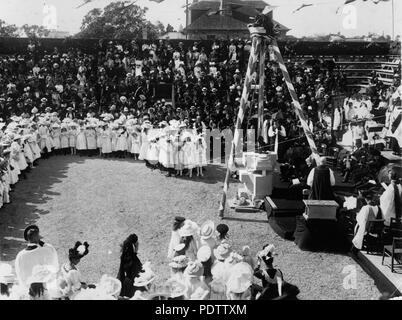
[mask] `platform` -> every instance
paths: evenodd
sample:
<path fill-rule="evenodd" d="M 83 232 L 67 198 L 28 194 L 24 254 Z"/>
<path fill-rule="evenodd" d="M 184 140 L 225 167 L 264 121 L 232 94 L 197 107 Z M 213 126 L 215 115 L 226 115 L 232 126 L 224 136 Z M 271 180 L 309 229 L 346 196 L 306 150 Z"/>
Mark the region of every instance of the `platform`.
<path fill-rule="evenodd" d="M 382 259 L 381 255 L 366 254 L 365 251 L 359 251 L 357 255 L 353 257 L 361 266 L 374 280 L 376 285 L 382 293 L 387 293 L 391 294 L 391 297 L 398 296 L 402 294 L 402 267 L 395 267 L 394 273 L 391 272 L 390 265 L 390 258 L 385 258 L 384 265 L 381 264 Z"/>

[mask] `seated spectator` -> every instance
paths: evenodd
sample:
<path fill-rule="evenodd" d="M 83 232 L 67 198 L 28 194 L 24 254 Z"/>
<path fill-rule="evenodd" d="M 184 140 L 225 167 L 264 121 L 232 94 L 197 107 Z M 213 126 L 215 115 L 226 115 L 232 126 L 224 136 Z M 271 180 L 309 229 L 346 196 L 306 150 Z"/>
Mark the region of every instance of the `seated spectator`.
<path fill-rule="evenodd" d="M 362 249 L 364 237 L 371 231 L 368 228 L 368 224 L 370 220 L 378 219 L 382 219 L 382 215 L 381 210 L 378 205 L 375 205 L 372 192 L 367 192 L 363 194 L 366 204 L 360 210 L 356 216 L 357 223 L 355 227 L 355 235 L 352 241 L 354 247 L 360 250 Z"/>
<path fill-rule="evenodd" d="M 396 169 L 389 170 L 389 178 L 391 182 L 383 193 L 380 198 L 380 205 L 384 219 L 385 219 L 385 225 L 389 227 L 391 218 L 401 218 L 402 212 L 402 187 L 400 183 L 400 177 Z"/>

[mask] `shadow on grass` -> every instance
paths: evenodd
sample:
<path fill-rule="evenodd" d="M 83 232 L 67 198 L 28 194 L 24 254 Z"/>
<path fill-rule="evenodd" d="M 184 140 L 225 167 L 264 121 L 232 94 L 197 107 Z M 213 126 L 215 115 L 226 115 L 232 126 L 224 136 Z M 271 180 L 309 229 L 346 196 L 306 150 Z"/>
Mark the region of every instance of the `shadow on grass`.
<path fill-rule="evenodd" d="M 98 159 L 103 161 L 124 162 L 129 162 L 138 164 L 145 163 L 140 160 L 135 160 L 129 157 L 123 158 L 104 158 L 97 155 L 92 157 L 75 155 L 59 156 L 54 155 L 48 159 L 39 159 L 37 167 L 27 174 L 27 179 L 20 178 L 19 182 L 15 186 L 14 191 L 10 193 L 10 198 L 12 202 L 3 206 L 0 210 L 0 261 L 11 261 L 15 259 L 17 253 L 24 248 L 26 243 L 23 237 L 23 231 L 28 225 L 37 223 L 41 216 L 51 213 L 49 210 L 43 210 L 41 206 L 60 194 L 51 190 L 55 184 L 62 183 L 71 164 L 79 164 L 85 162 L 87 159 L 92 160 Z M 199 183 L 213 184 L 223 182 L 226 174 L 226 169 L 224 165 L 216 164 L 211 164 L 206 167 L 204 171 L 204 177 L 178 177 L 177 178 L 189 180 Z M 172 177 L 170 179 L 176 179 Z"/>
<path fill-rule="evenodd" d="M 249 222 L 254 222 L 268 224 L 268 220 L 251 219 L 245 218 L 229 217 L 223 217 L 222 220 L 236 221 Z"/>
<path fill-rule="evenodd" d="M 40 209 L 41 205 L 52 199 L 60 194 L 52 191 L 52 187 L 56 184 L 61 183 L 66 176 L 69 164 L 84 162 L 85 158 L 73 156 L 53 156 L 48 159 L 39 159 L 38 166 L 27 173 L 27 179 L 20 178 L 19 182 L 15 186 L 14 191 L 10 193 L 10 199 L 12 202 L 3 206 L 0 210 L 0 261 L 11 261 L 15 259 L 17 253 L 25 247 L 25 241 L 23 237 L 23 231 L 28 225 L 37 223 L 41 216 L 49 214 L 51 211 Z"/>

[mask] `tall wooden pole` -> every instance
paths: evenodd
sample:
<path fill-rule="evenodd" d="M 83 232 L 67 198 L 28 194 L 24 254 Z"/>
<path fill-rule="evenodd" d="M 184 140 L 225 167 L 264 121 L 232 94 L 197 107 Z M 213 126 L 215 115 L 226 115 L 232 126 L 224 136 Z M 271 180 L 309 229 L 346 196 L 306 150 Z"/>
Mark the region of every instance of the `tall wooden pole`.
<path fill-rule="evenodd" d="M 265 40 L 263 36 L 259 35 L 252 35 L 252 45 L 248 65 L 247 72 L 245 78 L 238 114 L 235 126 L 235 130 L 230 154 L 227 165 L 227 170 L 224 183 L 221 201 L 219 211 L 219 217 L 222 218 L 224 217 L 224 212 L 226 204 L 227 194 L 228 189 L 229 185 L 230 173 L 235 166 L 235 153 L 241 141 L 241 136 L 240 136 L 242 124 L 244 119 L 248 103 L 249 94 L 251 90 L 251 78 L 252 74 L 256 71 L 257 67 L 257 63 L 258 57 L 261 52 L 261 47 L 264 47 Z"/>
<path fill-rule="evenodd" d="M 395 20 L 394 22 L 395 17 L 395 13 L 394 0 L 392 0 L 391 4 L 392 2 L 392 40 L 395 40 Z"/>
<path fill-rule="evenodd" d="M 186 0 L 186 29 L 187 31 L 189 16 L 189 0 Z M 188 38 L 188 32 L 186 32 L 186 41 Z"/>
<path fill-rule="evenodd" d="M 265 41 L 263 41 L 261 45 L 259 56 L 260 57 L 259 66 L 259 86 L 258 107 L 258 121 L 257 136 L 257 140 L 261 135 L 262 133 L 263 121 L 264 97 L 265 99 L 264 91 L 265 93 L 265 66 L 266 52 Z"/>

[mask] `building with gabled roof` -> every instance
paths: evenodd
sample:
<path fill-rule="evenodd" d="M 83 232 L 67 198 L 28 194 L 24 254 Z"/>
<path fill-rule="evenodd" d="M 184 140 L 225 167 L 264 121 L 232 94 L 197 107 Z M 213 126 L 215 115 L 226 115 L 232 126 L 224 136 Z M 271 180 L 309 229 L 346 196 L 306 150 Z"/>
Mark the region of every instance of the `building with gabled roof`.
<path fill-rule="evenodd" d="M 249 37 L 249 31 L 247 25 L 252 22 L 251 18 L 262 12 L 265 7 L 270 5 L 261 0 L 204 0 L 199 1 L 195 1 L 189 6 L 188 25 L 184 30 L 189 39 L 205 40 L 240 38 Z M 274 20 L 279 25 L 280 33 L 279 38 L 284 37 L 290 29 Z"/>

